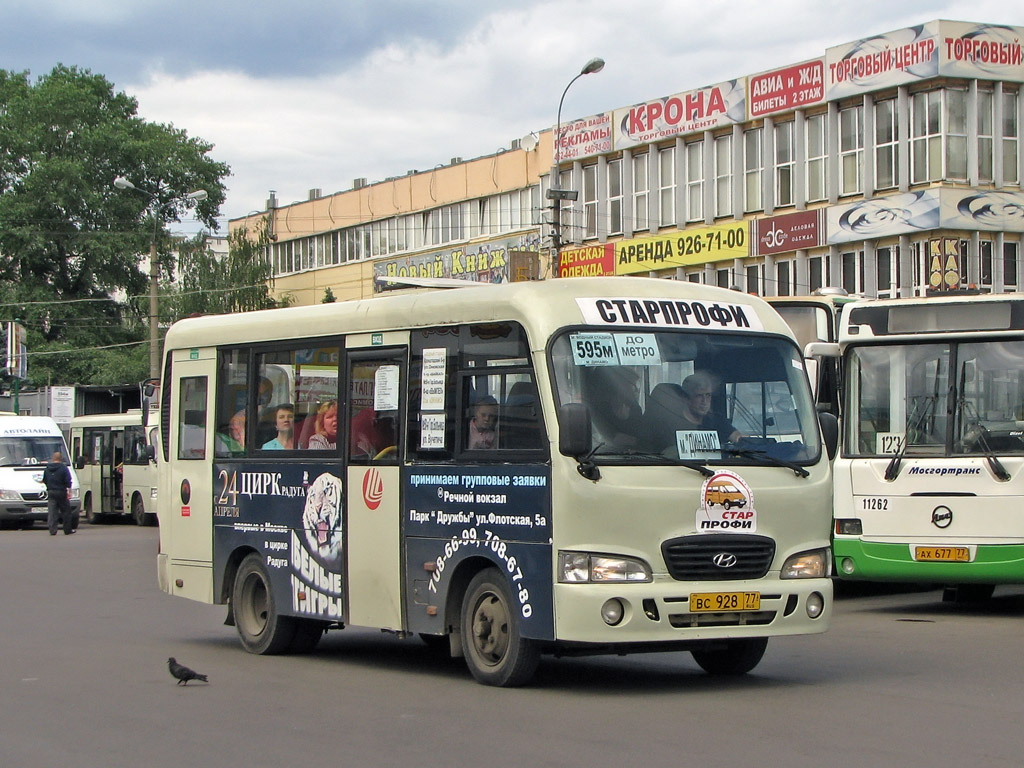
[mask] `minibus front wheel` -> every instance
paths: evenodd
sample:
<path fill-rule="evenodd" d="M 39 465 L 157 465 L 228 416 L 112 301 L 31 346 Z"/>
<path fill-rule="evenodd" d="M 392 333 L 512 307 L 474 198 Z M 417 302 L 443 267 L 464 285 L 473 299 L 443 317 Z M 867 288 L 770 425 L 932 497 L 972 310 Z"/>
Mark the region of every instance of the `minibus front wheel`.
<path fill-rule="evenodd" d="M 706 672 L 713 675 L 738 675 L 745 674 L 755 668 L 762 658 L 767 647 L 768 639 L 763 637 L 727 640 L 719 642 L 702 649 L 693 649 L 692 655 L 697 664 Z"/>
<path fill-rule="evenodd" d="M 497 569 L 489 568 L 475 575 L 468 585 L 462 605 L 460 625 L 466 663 L 474 678 L 482 684 L 504 687 L 513 687 L 525 684 L 531 680 L 539 663 L 539 651 L 535 642 L 521 637 L 519 615 L 506 580 Z"/>

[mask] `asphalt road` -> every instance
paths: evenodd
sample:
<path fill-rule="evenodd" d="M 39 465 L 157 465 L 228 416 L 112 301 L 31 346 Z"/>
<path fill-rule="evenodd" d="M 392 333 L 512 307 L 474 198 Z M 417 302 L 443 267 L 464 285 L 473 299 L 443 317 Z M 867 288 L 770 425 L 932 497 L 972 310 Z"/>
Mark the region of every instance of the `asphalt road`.
<path fill-rule="evenodd" d="M 722 679 L 705 676 L 686 653 L 544 661 L 532 687 L 507 691 L 475 684 L 462 663 L 440 657 L 416 639 L 401 640 L 365 629 L 328 634 L 315 654 L 305 657 L 257 657 L 242 652 L 232 627 L 223 626 L 225 609 L 166 596 L 155 587 L 157 531 L 123 525 L 83 526 L 74 536 L 49 537 L 45 530 L 0 530 L 0 767 L 93 768 L 199 766 L 585 766 L 861 765 L 866 766 L 1020 766 L 1024 760 L 1021 692 L 1024 688 L 1024 588 L 1000 588 L 991 602 L 973 607 L 942 603 L 940 590 L 842 589 L 832 627 L 826 635 L 772 640 L 762 664 L 746 678 Z M 177 687 L 166 669 L 168 655 L 210 676 L 210 683 Z"/>

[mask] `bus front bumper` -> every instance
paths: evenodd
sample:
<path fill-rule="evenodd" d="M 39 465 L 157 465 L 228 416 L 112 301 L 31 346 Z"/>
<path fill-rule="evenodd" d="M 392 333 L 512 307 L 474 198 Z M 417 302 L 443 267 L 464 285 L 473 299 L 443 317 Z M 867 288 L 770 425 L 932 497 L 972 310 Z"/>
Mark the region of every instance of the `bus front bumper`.
<path fill-rule="evenodd" d="M 969 552 L 970 560 L 961 562 L 920 561 L 914 558 L 915 546 L 905 542 L 867 542 L 856 539 L 843 539 L 836 537 L 833 543 L 835 574 L 843 580 L 888 581 L 949 584 L 954 583 L 1024 583 L 1024 544 L 984 544 L 964 546 Z"/>
<path fill-rule="evenodd" d="M 724 638 L 763 637 L 822 633 L 828 628 L 832 610 L 832 584 L 830 579 L 788 579 L 768 578 L 756 581 L 726 582 L 680 582 L 666 578 L 650 583 L 557 584 L 555 588 L 556 642 L 605 643 L 619 645 L 692 641 Z M 727 610 L 715 610 L 716 605 L 724 605 Z M 622 618 L 609 624 L 619 612 Z"/>

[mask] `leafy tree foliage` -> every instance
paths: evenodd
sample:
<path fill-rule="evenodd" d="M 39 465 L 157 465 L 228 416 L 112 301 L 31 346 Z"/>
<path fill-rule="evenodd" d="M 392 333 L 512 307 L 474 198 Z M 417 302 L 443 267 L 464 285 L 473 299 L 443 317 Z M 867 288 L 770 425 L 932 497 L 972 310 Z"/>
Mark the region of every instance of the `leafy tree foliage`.
<path fill-rule="evenodd" d="M 162 319 L 169 322 L 195 314 L 222 314 L 272 308 L 282 306 L 269 295 L 273 282 L 273 271 L 267 256 L 268 237 L 265 220 L 253 232 L 243 227 L 235 230 L 228 237 L 229 250 L 226 257 L 219 256 L 207 247 L 206 236 L 202 233 L 179 246 L 178 267 L 178 278 L 175 285 L 168 288 L 167 299 L 162 302 L 165 312 Z"/>
<path fill-rule="evenodd" d="M 27 73 L 0 72 L 0 320 L 20 319 L 28 329 L 30 383 L 126 383 L 147 377 L 147 275 L 139 268 L 155 236 L 162 270 L 169 267 L 170 242 L 163 229 L 193 208 L 196 217 L 213 230 L 225 193 L 222 181 L 229 167 L 208 157 L 213 146 L 172 126 L 145 122 L 137 114 L 136 100 L 119 92 L 102 76 L 62 64 L 32 83 Z M 112 187 L 116 176 L 125 176 L 148 195 Z M 209 194 L 203 202 L 185 201 L 183 193 L 202 188 Z"/>

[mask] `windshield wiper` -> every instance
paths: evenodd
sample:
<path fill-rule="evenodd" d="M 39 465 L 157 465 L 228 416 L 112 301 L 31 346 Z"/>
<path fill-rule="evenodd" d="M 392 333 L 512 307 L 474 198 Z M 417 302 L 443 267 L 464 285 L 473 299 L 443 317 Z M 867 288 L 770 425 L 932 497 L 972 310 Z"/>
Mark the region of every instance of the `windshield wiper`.
<path fill-rule="evenodd" d="M 698 472 L 706 477 L 710 477 L 714 475 L 714 471 L 709 468 L 704 461 L 693 459 L 689 459 L 677 458 L 658 453 L 638 452 L 630 452 L 622 454 L 631 458 L 639 458 L 647 460 L 653 460 L 665 465 L 682 466 Z"/>
<path fill-rule="evenodd" d="M 924 399 L 918 399 L 914 406 L 907 423 L 907 427 L 902 441 L 893 454 L 884 474 L 884 480 L 892 482 L 899 476 L 902 459 L 906 452 L 911 432 L 916 432 L 922 426 L 940 396 L 936 394 L 923 396 Z M 918 411 L 923 402 L 924 406 Z"/>
<path fill-rule="evenodd" d="M 705 462 L 699 460 L 675 458 L 658 453 L 640 452 L 628 450 L 624 451 L 615 450 L 598 454 L 599 449 L 605 446 L 601 442 L 585 455 L 577 458 L 578 463 L 577 470 L 582 476 L 595 481 L 601 478 L 599 469 L 592 459 L 596 456 L 613 458 L 652 460 L 664 465 L 682 466 L 698 472 L 706 477 L 712 477 L 715 473 L 707 467 Z"/>
<path fill-rule="evenodd" d="M 989 445 L 987 437 L 989 430 L 979 423 L 978 426 L 980 431 L 978 443 L 982 448 L 986 459 L 992 471 L 1000 481 L 1008 481 L 1012 478 Z"/>
<path fill-rule="evenodd" d="M 808 477 L 810 473 L 803 467 L 796 463 L 774 456 L 765 450 L 724 446 L 723 452 L 738 456 L 760 460 L 773 465 L 791 469 L 798 477 Z"/>
<path fill-rule="evenodd" d="M 983 453 L 994 475 L 1001 481 L 1008 481 L 1012 478 L 991 447 L 988 441 L 989 430 L 981 423 L 981 419 L 972 405 L 963 394 L 963 387 L 961 383 L 961 398 L 959 403 L 961 428 L 965 420 L 965 415 L 973 418 L 978 432 L 978 437 L 975 444 L 981 447 Z"/>

